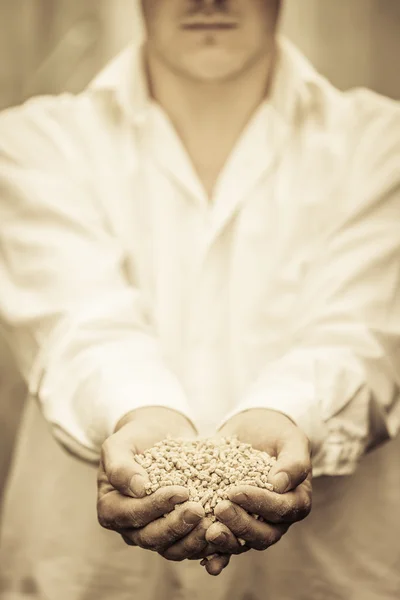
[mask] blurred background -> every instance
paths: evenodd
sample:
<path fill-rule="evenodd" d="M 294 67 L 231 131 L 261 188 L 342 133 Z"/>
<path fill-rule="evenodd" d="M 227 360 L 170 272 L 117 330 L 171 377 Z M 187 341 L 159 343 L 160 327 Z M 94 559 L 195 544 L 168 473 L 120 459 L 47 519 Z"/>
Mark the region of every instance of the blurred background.
<path fill-rule="evenodd" d="M 133 37 L 139 35 L 140 27 L 137 10 L 137 0 L 0 0 L 0 110 L 18 104 L 33 95 L 66 91 L 77 92 L 83 89 L 98 71 Z M 366 86 L 400 101 L 400 0 L 285 0 L 283 31 L 335 85 L 343 89 L 356 86 Z M 0 333 L 0 496 L 5 483 L 24 399 L 25 391 L 12 363 Z"/>

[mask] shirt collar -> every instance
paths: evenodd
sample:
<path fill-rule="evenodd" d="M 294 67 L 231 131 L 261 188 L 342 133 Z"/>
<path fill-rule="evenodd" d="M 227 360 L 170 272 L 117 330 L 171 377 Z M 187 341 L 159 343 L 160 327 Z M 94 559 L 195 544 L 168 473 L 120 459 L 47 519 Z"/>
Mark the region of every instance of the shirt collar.
<path fill-rule="evenodd" d="M 89 89 L 98 90 L 105 90 L 113 92 L 116 100 L 122 110 L 132 121 L 136 125 L 140 126 L 145 122 L 151 103 L 145 71 L 143 56 L 143 43 L 139 44 L 133 44 L 126 48 L 101 71 L 89 85 Z"/>
<path fill-rule="evenodd" d="M 143 58 L 143 42 L 137 44 L 133 44 L 124 50 L 102 70 L 91 83 L 89 89 L 112 91 L 120 107 L 135 125 L 139 126 L 145 123 L 151 104 Z M 309 98 L 311 85 L 317 82 L 320 76 L 311 64 L 293 44 L 283 37 L 279 37 L 278 44 L 278 60 L 276 70 L 267 103 L 283 122 L 288 127 L 295 122 L 298 107 L 306 102 Z"/>
<path fill-rule="evenodd" d="M 311 96 L 311 90 L 314 85 L 317 84 L 321 77 L 312 65 L 300 51 L 285 37 L 279 37 L 278 42 L 278 56 L 276 70 L 267 102 L 285 125 L 290 126 L 296 123 L 300 110 L 310 103 Z"/>

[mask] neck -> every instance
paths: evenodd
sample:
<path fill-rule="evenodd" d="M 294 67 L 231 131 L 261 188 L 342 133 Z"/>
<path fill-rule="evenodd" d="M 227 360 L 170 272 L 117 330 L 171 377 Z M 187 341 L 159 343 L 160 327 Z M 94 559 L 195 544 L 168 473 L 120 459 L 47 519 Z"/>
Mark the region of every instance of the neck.
<path fill-rule="evenodd" d="M 276 51 L 264 54 L 249 68 L 232 80 L 217 82 L 196 81 L 183 76 L 169 69 L 148 49 L 147 54 L 147 63 L 152 96 L 168 115 L 180 135 L 185 138 L 188 132 L 202 132 L 203 136 L 208 134 L 225 135 L 234 130 L 239 134 L 257 108 L 267 96 L 274 68 Z"/>

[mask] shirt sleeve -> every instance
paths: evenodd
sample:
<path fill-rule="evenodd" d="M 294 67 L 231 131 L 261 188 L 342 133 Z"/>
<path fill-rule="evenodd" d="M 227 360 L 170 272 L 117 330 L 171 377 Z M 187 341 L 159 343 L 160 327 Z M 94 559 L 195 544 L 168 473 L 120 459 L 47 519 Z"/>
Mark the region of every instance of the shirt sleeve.
<path fill-rule="evenodd" d="M 238 407 L 226 419 L 245 410 L 264 407 L 284 413 L 304 430 L 313 445 L 313 475 L 344 475 L 353 473 L 362 454 L 398 433 L 400 420 L 400 119 L 397 108 L 394 116 L 386 120 L 385 127 L 381 119 L 371 127 L 368 136 L 361 136 L 354 150 L 354 159 L 350 166 L 350 182 L 346 186 L 344 202 L 338 202 L 332 226 L 310 268 L 299 297 L 299 318 L 290 351 L 265 368 Z"/>
<path fill-rule="evenodd" d="M 32 396 L 39 401 L 45 417 L 51 424 L 56 438 L 73 453 L 86 460 L 97 460 L 102 443 L 113 431 L 120 418 L 133 409 L 149 406 L 170 407 L 192 420 L 185 395 L 175 375 L 166 365 L 141 291 L 127 281 L 124 274 L 125 253 L 118 240 L 109 233 L 102 214 L 79 174 L 79 167 L 60 157 L 60 142 L 50 143 L 33 117 L 28 124 L 22 107 L 2 114 L 0 124 L 0 315 L 6 336 Z M 59 131 L 54 128 L 55 139 Z"/>

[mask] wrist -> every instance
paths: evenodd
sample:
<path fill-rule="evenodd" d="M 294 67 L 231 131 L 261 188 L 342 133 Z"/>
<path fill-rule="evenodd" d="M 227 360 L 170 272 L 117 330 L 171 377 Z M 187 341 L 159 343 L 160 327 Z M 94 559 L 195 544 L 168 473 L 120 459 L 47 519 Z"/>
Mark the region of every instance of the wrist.
<path fill-rule="evenodd" d="M 253 427 L 258 423 L 260 428 L 265 426 L 266 419 L 277 424 L 280 423 L 290 423 L 297 428 L 297 424 L 289 417 L 285 414 L 273 409 L 265 408 L 250 408 L 237 413 L 231 417 L 218 429 L 218 433 L 221 433 L 225 435 L 225 432 L 232 434 L 241 430 L 247 426 L 247 424 L 251 423 Z"/>
<path fill-rule="evenodd" d="M 279 444 L 282 440 L 300 436 L 304 437 L 305 443 L 309 444 L 308 440 L 303 431 L 285 414 L 278 411 L 266 408 L 251 408 L 235 414 L 224 423 L 219 429 L 217 433 L 219 437 L 228 437 L 235 436 L 242 442 L 249 443 L 255 448 L 267 451 L 272 456 L 276 456 L 279 451 Z"/>
<path fill-rule="evenodd" d="M 196 429 L 193 423 L 184 415 L 176 410 L 165 407 L 153 406 L 148 406 L 135 409 L 125 414 L 118 422 L 114 429 L 114 433 L 118 431 L 126 425 L 132 422 L 143 422 L 144 425 L 152 424 L 152 427 L 159 427 L 160 431 L 169 431 L 164 435 L 170 435 L 178 437 L 188 435 L 197 435 Z"/>

